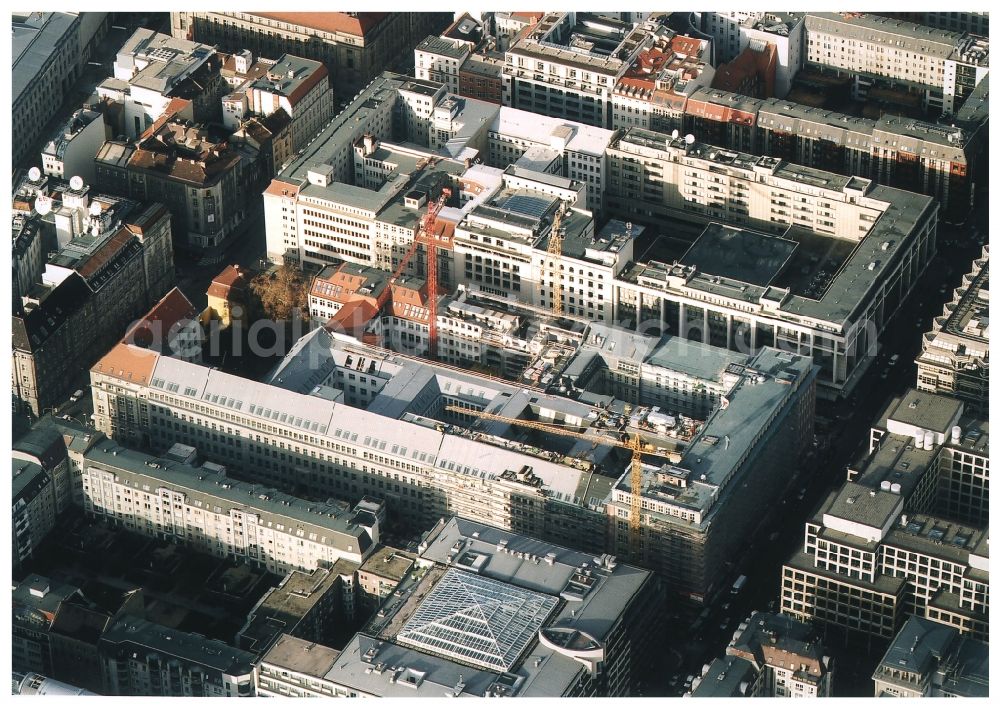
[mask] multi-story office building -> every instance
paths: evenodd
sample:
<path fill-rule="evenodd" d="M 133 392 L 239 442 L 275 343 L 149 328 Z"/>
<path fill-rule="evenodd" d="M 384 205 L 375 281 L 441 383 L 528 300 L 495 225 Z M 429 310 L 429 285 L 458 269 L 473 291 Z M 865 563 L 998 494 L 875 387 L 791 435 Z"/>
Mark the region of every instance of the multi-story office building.
<path fill-rule="evenodd" d="M 179 631 L 131 616 L 125 616 L 112 625 L 102 636 L 97 646 L 104 687 L 108 695 L 183 697 L 254 697 L 254 655 L 216 640 L 207 639 L 201 635 Z"/>
<path fill-rule="evenodd" d="M 872 676 L 875 686 L 875 696 L 904 698 L 929 697 L 967 698 L 988 696 L 989 682 L 988 643 L 960 633 L 953 628 L 918 616 L 911 616 L 896 635 Z"/>
<path fill-rule="evenodd" d="M 248 48 L 256 56 L 277 56 L 288 53 L 325 63 L 330 75 L 330 82 L 339 100 L 347 100 L 383 71 L 411 52 L 423 37 L 440 32 L 451 20 L 451 13 L 441 12 L 298 12 L 264 13 L 236 12 L 171 12 L 171 35 L 217 45 L 223 50 L 233 52 Z"/>
<path fill-rule="evenodd" d="M 820 171 L 773 158 L 729 151 L 695 141 L 632 128 L 616 139 L 608 150 L 607 211 L 675 231 L 684 221 L 701 234 L 679 260 L 636 263 L 616 279 L 609 304 L 616 323 L 655 324 L 683 337 L 751 354 L 765 344 L 811 356 L 820 369 L 819 384 L 824 398 L 852 390 L 873 359 L 878 339 L 936 252 L 937 203 L 929 198 L 857 178 Z M 774 255 L 761 270 L 760 254 Z"/>
<path fill-rule="evenodd" d="M 322 677 L 333 686 L 332 697 L 534 697 L 623 696 L 634 692 L 635 672 L 662 625 L 660 589 L 648 571 L 615 562 L 613 557 L 587 554 L 463 519 L 452 519 L 435 527 L 421 544 L 419 564 L 366 627 L 351 640 Z"/>
<path fill-rule="evenodd" d="M 905 14 L 914 14 L 919 16 L 915 21 L 937 28 L 960 33 L 968 33 L 986 37 L 989 33 L 989 11 L 926 11 L 925 12 L 909 13 Z"/>
<path fill-rule="evenodd" d="M 633 497 L 641 497 L 641 519 L 638 533 L 639 561 L 661 573 L 674 592 L 698 603 L 709 600 L 733 575 L 746 544 L 762 525 L 761 514 L 788 485 L 787 473 L 795 468 L 798 458 L 813 436 L 816 373 L 810 358 L 766 347 L 745 365 L 732 365 L 739 378 L 719 408 L 715 409 L 686 446 L 678 462 L 661 466 L 643 463 L 641 492 L 632 492 L 630 468 L 615 481 L 607 509 L 610 530 L 617 553 L 629 551 L 629 524 Z"/>
<path fill-rule="evenodd" d="M 311 571 L 319 567 L 330 567 L 342 559 L 359 564 L 379 539 L 378 525 L 370 514 L 362 510 L 349 511 L 339 504 L 321 504 L 303 500 L 279 491 L 227 477 L 226 468 L 208 461 L 196 466 L 164 457 L 156 458 L 102 439 L 86 451 L 83 469 L 74 485 L 74 501 L 87 515 L 106 520 L 145 536 L 173 540 L 222 558 L 232 556 L 264 567 L 280 575 L 296 570 Z M 109 367 L 111 360 L 105 356 L 99 367 Z M 189 459 L 197 453 L 183 446 Z M 118 346 L 127 350 L 136 347 Z"/>
<path fill-rule="evenodd" d="M 290 118 L 291 152 L 301 151 L 332 118 L 334 111 L 333 93 L 325 66 L 320 62 L 285 53 L 275 61 L 259 61 L 250 67 L 244 67 L 252 57 L 236 55 L 234 61 L 237 77 L 240 69 L 246 69 L 245 79 L 222 99 L 223 124 L 234 131 L 247 119 L 254 116 L 266 117 L 282 109 Z"/>
<path fill-rule="evenodd" d="M 921 352 L 917 357 L 917 388 L 924 391 L 949 395 L 964 401 L 966 412 L 988 418 L 989 402 L 989 250 L 988 246 L 983 249 L 983 256 L 973 262 L 972 271 L 964 276 L 960 287 L 956 289 L 951 300 L 946 303 L 942 315 L 933 319 L 932 330 L 923 335 Z"/>
<path fill-rule="evenodd" d="M 731 11 L 727 12 L 701 12 L 696 14 L 700 23 L 700 29 L 714 39 L 715 58 L 718 63 L 731 62 L 752 44 L 769 43 L 776 51 L 775 96 L 783 97 L 788 93 L 795 75 L 802 66 L 805 48 L 804 31 L 805 25 L 803 13 L 753 11 Z"/>
<path fill-rule="evenodd" d="M 709 62 L 710 41 L 679 35 L 670 37 L 658 37 L 650 48 L 639 53 L 635 61 L 616 83 L 612 96 L 613 117 L 611 127 L 617 130 L 633 126 L 666 132 L 682 128 L 684 97 L 688 96 L 698 87 L 711 85 L 716 72 Z"/>
<path fill-rule="evenodd" d="M 455 273 L 460 282 L 501 298 L 549 309 L 553 308 L 556 290 L 561 291 L 562 313 L 584 319 L 610 323 L 613 312 L 610 302 L 615 280 L 632 260 L 635 242 L 643 227 L 611 220 L 598 232 L 591 212 L 566 207 L 562 201 L 550 195 L 527 188 L 505 188 L 467 214 L 455 227 L 453 242 Z M 549 251 L 556 215 L 561 212 L 561 250 L 558 257 Z"/>
<path fill-rule="evenodd" d="M 754 613 L 740 624 L 726 650 L 726 654 L 703 666 L 702 674 L 692 683 L 690 697 L 771 697 L 814 698 L 831 696 L 833 669 L 832 659 L 822 645 L 818 643 L 809 626 L 781 614 Z"/>
<path fill-rule="evenodd" d="M 443 187 L 456 188 L 457 178 L 467 169 L 466 162 L 447 157 L 449 153 L 381 142 L 398 136 L 401 141 L 445 147 L 451 140 L 463 145 L 476 134 L 485 134 L 497 106 L 460 98 L 440 117 L 435 117 L 435 109 L 446 97 L 437 86 L 388 74 L 380 78 L 320 133 L 316 140 L 273 180 L 263 195 L 269 259 L 280 262 L 292 260 L 306 267 L 319 268 L 330 262 L 346 261 L 393 270 L 390 253 L 398 259 L 407 252 L 426 202 L 435 200 Z M 489 107 L 481 121 L 462 118 Z"/>
<path fill-rule="evenodd" d="M 12 17 L 12 116 L 17 118 L 11 122 L 12 154 L 12 165 L 17 166 L 30 157 L 48 123 L 58 110 L 89 59 L 93 45 L 103 37 L 107 29 L 107 12 L 13 12 Z"/>
<path fill-rule="evenodd" d="M 621 77 L 628 71 L 643 50 L 649 49 L 658 38 L 668 36 L 666 28 L 651 23 L 638 25 L 591 13 L 555 12 L 547 14 L 506 50 L 504 72 L 504 105 L 541 115 L 570 120 L 606 129 L 613 128 L 613 109 L 612 94 Z"/>
<path fill-rule="evenodd" d="M 870 456 L 848 471 L 850 481 L 829 495 L 806 525 L 805 546 L 783 566 L 781 611 L 829 629 L 836 628 L 887 638 L 894 636 L 908 614 L 928 617 L 984 639 L 988 636 L 988 533 L 981 515 L 988 510 L 988 436 L 986 429 L 965 431 L 960 401 L 912 390 L 902 398 L 895 399 L 872 430 Z"/>
<path fill-rule="evenodd" d="M 222 59 L 213 46 L 170 37 L 145 28 L 138 28 L 118 52 L 114 66 L 114 76 L 97 85 L 97 94 L 102 98 L 123 104 L 122 130 L 130 139 L 137 139 L 164 114 L 182 111 L 189 120 L 200 122 L 217 120 L 220 116 L 219 100 L 227 89 L 220 73 Z"/>
<path fill-rule="evenodd" d="M 118 346 L 92 370 L 92 387 L 97 427 L 116 438 L 161 452 L 179 440 L 203 449 L 209 457 L 270 485 L 320 498 L 334 496 L 353 500 L 366 495 L 385 499 L 389 512 L 397 512 L 415 527 L 430 527 L 441 516 L 457 514 L 556 542 L 573 542 L 593 550 L 608 547 L 608 506 L 616 479 L 626 467 L 629 458 L 612 445 L 595 448 L 573 436 L 542 441 L 506 422 L 484 422 L 474 431 L 467 428 L 477 416 L 445 410 L 448 405 L 560 425 L 573 431 L 624 426 L 627 432 L 640 432 L 650 448 L 650 461 L 679 460 L 693 429 L 685 419 L 649 417 L 652 408 L 638 408 L 626 417 L 623 403 L 605 395 L 578 400 L 542 393 L 527 382 L 513 383 L 404 357 L 319 328 L 299 341 L 264 385 L 136 347 Z M 813 375 L 807 359 L 792 355 L 777 365 L 762 364 L 779 375 L 760 390 L 779 389 L 773 401 L 748 400 L 747 407 L 764 429 L 757 437 L 718 446 L 742 463 L 748 487 L 769 471 L 765 453 L 778 429 L 788 439 L 782 451 L 790 457 L 810 437 Z M 650 562 L 683 571 L 703 571 L 702 551 L 678 545 L 671 555 L 658 531 L 646 536 Z M 739 506 L 727 510 L 743 524 L 727 529 L 732 533 L 750 526 Z M 719 483 L 698 483 L 699 469 L 687 494 L 712 490 Z M 613 496 L 617 523 L 629 508 L 617 491 Z M 732 404 L 751 389 L 740 386 L 729 398 L 728 413 L 743 412 Z M 706 549 L 726 549 L 722 535 L 713 538 Z M 694 537 L 705 533 L 706 523 L 691 522 Z M 801 427 L 790 425 L 790 410 L 802 418 Z M 647 503 L 652 513 L 664 504 L 654 497 Z M 711 508 L 711 495 L 690 506 Z M 611 542 L 615 550 L 624 549 L 616 534 Z"/>
<path fill-rule="evenodd" d="M 987 38 L 935 28 L 862 12 L 808 13 L 805 18 L 805 47 L 802 66 L 852 76 L 854 97 L 864 98 L 872 87 L 884 84 L 904 89 L 919 96 L 922 107 L 936 109 L 945 114 L 954 114 L 976 86 L 988 73 L 989 44 Z"/>
<path fill-rule="evenodd" d="M 864 473 L 872 464 L 877 467 L 869 481 L 875 482 L 874 473 L 888 475 L 887 464 L 892 461 L 882 450 L 890 450 L 894 456 L 912 439 L 915 449 L 922 432 L 928 479 L 907 500 L 913 510 L 933 513 L 977 527 L 987 527 L 989 520 L 989 423 L 976 417 L 974 410 L 967 416 L 964 403 L 956 399 L 911 389 L 900 398 L 894 398 L 870 431 L 869 459 L 851 468 L 850 473 Z M 913 475 L 919 479 L 926 473 L 913 462 Z M 883 477 L 878 483 L 888 478 L 893 484 L 900 477 L 896 472 L 892 477 Z"/>
<path fill-rule="evenodd" d="M 41 167 L 44 174 L 59 179 L 69 180 L 74 176 L 80 176 L 87 185 L 93 185 L 95 179 L 94 158 L 107 138 L 103 113 L 84 108 L 74 112 L 67 122 L 57 129 L 42 150 L 41 158 L 42 162 Z"/>
<path fill-rule="evenodd" d="M 572 389 L 613 396 L 624 401 L 652 406 L 664 411 L 660 417 L 664 426 L 675 418 L 673 413 L 681 413 L 703 421 L 740 380 L 741 368 L 751 358 L 729 350 L 671 336 L 648 336 L 622 327 L 590 323 L 581 346 L 560 374 L 561 382 Z"/>
<path fill-rule="evenodd" d="M 557 175 L 587 184 L 587 203 L 579 206 L 598 215 L 603 214 L 607 170 L 606 153 L 614 135 L 613 131 L 563 119 L 541 116 L 531 112 L 505 106 L 500 109 L 489 128 L 488 151 L 483 154 L 487 165 L 503 168 L 531 157 L 536 164 L 541 158 L 550 167 L 543 169 L 538 165 L 527 164 L 523 167 Z M 537 155 L 540 151 L 544 152 L 544 157 Z"/>

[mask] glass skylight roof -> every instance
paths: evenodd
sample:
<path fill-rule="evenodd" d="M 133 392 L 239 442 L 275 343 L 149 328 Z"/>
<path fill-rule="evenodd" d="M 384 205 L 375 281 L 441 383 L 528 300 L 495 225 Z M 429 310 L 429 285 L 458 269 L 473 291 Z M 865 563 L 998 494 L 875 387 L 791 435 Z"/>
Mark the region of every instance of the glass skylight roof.
<path fill-rule="evenodd" d="M 502 201 L 499 205 L 502 209 L 539 219 L 547 212 L 554 200 L 550 198 L 540 196 L 530 195 L 518 192 Z"/>
<path fill-rule="evenodd" d="M 536 639 L 538 631 L 557 605 L 558 599 L 456 569 L 449 569 L 398 634 L 395 641 L 438 655 L 499 672 L 508 672 L 530 643 Z"/>

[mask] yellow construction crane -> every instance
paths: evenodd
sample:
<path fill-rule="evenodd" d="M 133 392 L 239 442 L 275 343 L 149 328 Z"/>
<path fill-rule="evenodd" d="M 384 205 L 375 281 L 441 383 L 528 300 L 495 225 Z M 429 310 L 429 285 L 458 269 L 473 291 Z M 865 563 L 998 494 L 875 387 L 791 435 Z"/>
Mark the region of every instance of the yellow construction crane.
<path fill-rule="evenodd" d="M 561 316 L 563 312 L 563 301 L 561 271 L 562 239 L 563 235 L 561 226 L 564 210 L 562 203 L 554 215 L 548 246 L 548 255 L 551 263 L 550 270 L 551 307 L 556 316 Z"/>
<path fill-rule="evenodd" d="M 629 523 L 629 548 L 635 562 L 641 563 L 641 548 L 640 544 L 641 514 L 642 469 L 641 457 L 642 453 L 653 454 L 657 453 L 656 447 L 642 441 L 637 433 L 626 434 L 624 439 L 608 436 L 577 432 L 571 429 L 524 419 L 512 418 L 460 406 L 446 405 L 445 410 L 465 415 L 509 424 L 614 447 L 620 447 L 631 451 L 630 480 L 631 501 Z M 681 460 L 681 453 L 673 452 L 660 455 L 675 463 Z"/>

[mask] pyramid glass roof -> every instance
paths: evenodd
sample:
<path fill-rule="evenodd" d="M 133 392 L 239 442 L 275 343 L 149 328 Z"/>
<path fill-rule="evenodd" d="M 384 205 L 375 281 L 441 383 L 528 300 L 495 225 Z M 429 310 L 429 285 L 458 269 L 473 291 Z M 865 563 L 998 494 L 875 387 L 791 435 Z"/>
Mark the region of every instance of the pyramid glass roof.
<path fill-rule="evenodd" d="M 536 639 L 538 631 L 557 605 L 559 599 L 456 569 L 449 569 L 396 636 L 396 642 L 480 667 L 501 672 L 509 671 L 530 643 Z"/>

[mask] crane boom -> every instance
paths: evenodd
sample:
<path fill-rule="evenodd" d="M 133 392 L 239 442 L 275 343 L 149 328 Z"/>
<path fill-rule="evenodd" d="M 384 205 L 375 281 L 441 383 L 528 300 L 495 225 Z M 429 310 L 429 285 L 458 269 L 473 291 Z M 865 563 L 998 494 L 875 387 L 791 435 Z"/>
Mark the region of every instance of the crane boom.
<path fill-rule="evenodd" d="M 641 454 L 656 452 L 653 448 L 643 442 L 637 433 L 625 434 L 624 440 L 607 436 L 575 431 L 569 428 L 546 424 L 535 421 L 508 417 L 455 405 L 446 405 L 445 410 L 474 417 L 486 419 L 559 435 L 572 437 L 594 443 L 627 449 L 631 451 L 630 474 L 629 547 L 633 560 L 640 562 L 642 558 L 641 535 L 642 469 Z M 666 456 L 672 461 L 679 460 L 679 453 L 671 453 Z"/>
<path fill-rule="evenodd" d="M 433 359 L 437 350 L 437 330 L 436 326 L 438 281 L 437 276 L 437 254 L 436 250 L 438 239 L 435 234 L 437 216 L 451 195 L 450 188 L 444 188 L 437 200 L 428 205 L 428 209 L 420 221 L 412 243 L 391 276 L 390 285 L 398 279 L 409 260 L 413 258 L 421 244 L 425 247 L 427 264 L 426 265 L 429 330 L 429 354 Z M 391 289 L 385 289 L 378 299 L 378 307 L 381 308 L 389 297 Z"/>

